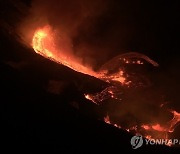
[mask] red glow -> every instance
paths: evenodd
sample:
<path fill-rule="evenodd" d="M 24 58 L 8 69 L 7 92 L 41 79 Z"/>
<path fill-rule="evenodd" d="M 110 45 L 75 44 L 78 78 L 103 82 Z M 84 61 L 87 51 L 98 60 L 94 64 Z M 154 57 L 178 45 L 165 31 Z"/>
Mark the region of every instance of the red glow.
<path fill-rule="evenodd" d="M 54 35 L 54 30 L 53 32 L 50 26 L 46 26 L 42 28 L 41 28 L 36 31 L 35 32 L 32 41 L 32 46 L 35 52 L 45 57 L 58 63 L 66 66 L 78 72 L 89 75 L 104 81 L 108 83 L 115 82 L 116 82 L 120 85 L 127 86 L 131 84 L 131 81 L 128 81 L 127 77 L 125 74 L 124 70 L 120 70 L 117 72 L 112 74 L 108 74 L 106 70 L 96 72 L 94 71 L 89 67 L 83 65 L 77 58 L 70 54 L 65 51 L 61 50 L 56 47 Z M 170 111 L 173 115 L 173 119 L 168 122 L 165 126 L 160 126 L 159 122 L 155 124 L 148 123 L 150 124 L 143 124 L 139 130 L 136 125 L 129 128 L 124 128 L 125 130 L 130 131 L 135 131 L 139 133 L 142 128 L 143 130 L 146 138 L 154 138 L 153 134 L 156 134 L 158 136 L 161 131 L 165 137 L 163 138 L 166 138 L 168 132 L 173 132 L 176 125 L 176 124 L 180 122 L 180 113 L 179 113 L 175 111 Z M 96 95 L 85 94 L 85 98 L 99 105 L 97 102 L 101 102 L 107 98 L 108 97 L 112 97 L 110 98 L 116 99 L 116 94 L 118 90 L 116 86 L 110 86 L 102 91 L 102 92 L 95 94 Z M 123 61 L 127 64 L 142 64 L 144 63 L 139 60 L 135 61 L 131 61 L 124 58 L 123 57 Z M 117 124 L 115 124 L 111 122 L 109 116 L 107 116 L 103 119 L 106 123 L 114 125 L 116 127 L 120 128 L 122 127 Z M 154 66 L 158 66 L 159 65 L 147 57 L 145 56 L 139 55 L 141 56 L 149 62 L 153 64 Z"/>
<path fill-rule="evenodd" d="M 152 126 L 153 129 L 157 131 L 165 131 L 167 130 L 159 125 L 161 124 L 156 124 Z"/>
<path fill-rule="evenodd" d="M 142 125 L 141 128 L 142 126 L 145 130 L 149 130 L 151 128 L 147 125 Z"/>

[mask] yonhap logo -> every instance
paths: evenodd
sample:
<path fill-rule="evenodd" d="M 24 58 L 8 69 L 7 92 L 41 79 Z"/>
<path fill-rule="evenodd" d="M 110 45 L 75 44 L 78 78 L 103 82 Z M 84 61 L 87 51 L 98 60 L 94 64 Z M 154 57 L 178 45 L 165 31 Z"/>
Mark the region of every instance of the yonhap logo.
<path fill-rule="evenodd" d="M 142 146 L 143 145 L 143 140 L 145 145 L 162 145 L 171 146 L 179 144 L 180 146 L 180 140 L 178 139 L 163 139 L 159 138 L 155 139 L 148 139 L 144 138 L 144 141 L 143 139 L 143 138 L 141 135 L 137 135 L 132 137 L 130 142 L 132 146 L 133 149 L 136 149 Z"/>
<path fill-rule="evenodd" d="M 133 136 L 131 139 L 131 144 L 133 149 L 136 149 L 142 146 L 143 144 L 143 139 L 141 135 L 135 135 L 137 136 Z"/>

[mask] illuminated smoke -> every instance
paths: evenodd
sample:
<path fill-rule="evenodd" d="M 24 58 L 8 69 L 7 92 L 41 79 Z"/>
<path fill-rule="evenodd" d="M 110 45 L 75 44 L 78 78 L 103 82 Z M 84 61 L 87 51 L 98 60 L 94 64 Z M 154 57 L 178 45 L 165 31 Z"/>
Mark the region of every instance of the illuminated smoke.
<path fill-rule="evenodd" d="M 106 12 L 108 8 L 107 5 L 110 1 L 100 1 L 102 0 L 92 1 L 81 0 L 75 1 L 62 1 L 64 0 L 46 1 L 38 0 L 32 2 L 32 8 L 28 17 L 20 26 L 21 36 L 28 46 L 33 46 L 35 52 L 47 58 L 81 73 L 92 76 L 103 81 L 108 84 L 102 91 L 90 94 L 85 92 L 84 97 L 102 108 L 105 103 L 109 107 L 106 115 L 103 120 L 107 123 L 119 128 L 122 128 L 130 132 L 136 133 L 140 133 L 147 138 L 159 138 L 157 137 L 168 138 L 169 133 L 173 132 L 180 120 L 180 116 L 178 112 L 169 110 L 159 105 L 165 103 L 164 100 L 158 98 L 160 94 L 153 89 L 151 89 L 151 82 L 140 68 L 148 66 L 157 67 L 157 63 L 145 55 L 133 52 L 122 54 L 120 54 L 120 48 L 116 48 L 118 44 L 125 46 L 127 40 L 124 39 L 123 35 L 128 37 L 131 33 L 123 33 L 124 29 L 120 25 L 116 25 L 117 29 L 112 30 L 102 37 L 98 37 L 96 33 L 101 27 L 97 29 L 94 27 L 98 22 L 102 14 Z M 172 119 L 165 120 L 165 122 L 162 122 L 163 117 L 159 116 L 159 112 L 163 112 L 163 116 L 171 115 Z M 109 60 L 115 50 L 119 52 L 116 57 Z M 119 34 L 115 38 L 114 36 L 119 30 Z"/>
<path fill-rule="evenodd" d="M 144 63 L 148 63 L 156 67 L 158 66 L 158 64 L 145 55 L 137 53 L 129 53 L 117 56 L 102 66 L 98 71 L 93 71 L 90 67 L 85 66 L 72 55 L 68 53 L 64 50 L 59 49 L 56 45 L 56 35 L 54 31 L 52 31 L 51 27 L 48 25 L 35 31 L 32 41 L 32 45 L 36 53 L 37 53 L 49 59 L 72 69 L 75 71 L 88 75 L 92 76 L 103 81 L 108 83 L 110 85 L 101 92 L 94 94 L 85 94 L 85 98 L 89 100 L 98 105 L 102 105 L 104 101 L 108 99 L 112 99 L 117 100 L 117 104 L 127 100 L 122 100 L 125 92 L 130 91 L 135 88 L 135 90 L 140 87 L 147 87 L 146 82 L 141 82 L 136 79 L 139 78 L 138 74 L 132 74 L 127 71 L 127 65 L 133 65 L 133 67 L 144 64 Z M 104 119 L 105 122 L 119 128 L 123 128 L 129 132 L 139 133 L 143 135 L 147 138 L 168 138 L 168 133 L 173 132 L 176 125 L 180 120 L 180 113 L 174 111 L 170 111 L 173 115 L 173 119 L 166 123 L 167 124 L 162 125 L 157 121 L 153 123 L 143 123 L 143 120 L 139 123 L 129 124 L 132 126 L 121 126 L 118 121 L 116 123 L 110 120 L 110 116 L 108 114 Z M 127 89 L 124 92 L 123 88 Z M 163 106 L 161 105 L 158 107 L 160 108 Z M 144 111 L 141 112 L 145 115 Z M 141 111 L 142 110 L 136 110 Z M 118 117 L 121 118 L 121 116 Z"/>

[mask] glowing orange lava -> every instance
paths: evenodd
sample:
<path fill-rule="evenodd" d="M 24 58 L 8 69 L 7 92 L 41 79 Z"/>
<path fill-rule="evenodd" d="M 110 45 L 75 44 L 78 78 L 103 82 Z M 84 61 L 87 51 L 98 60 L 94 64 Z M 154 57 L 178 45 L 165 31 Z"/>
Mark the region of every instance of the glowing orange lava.
<path fill-rule="evenodd" d="M 145 129 L 145 130 L 149 130 L 151 128 L 147 125 L 142 125 L 141 127 Z"/>
<path fill-rule="evenodd" d="M 102 72 L 96 72 L 92 70 L 92 69 L 81 64 L 76 58 L 71 55 L 69 55 L 63 54 L 67 52 L 65 51 L 63 51 L 57 50 L 56 46 L 54 43 L 55 41 L 53 37 L 54 33 L 56 33 L 51 30 L 50 26 L 46 26 L 42 28 L 41 28 L 36 31 L 35 32 L 32 41 L 32 46 L 36 53 L 37 53 L 56 62 L 64 65 L 78 72 L 92 76 L 100 79 L 106 82 L 112 81 L 116 81 L 121 83 L 122 84 L 126 83 L 126 79 L 123 75 L 122 71 L 121 70 L 117 73 L 112 75 L 106 75 L 105 72 L 101 71 Z"/>
<path fill-rule="evenodd" d="M 156 124 L 152 126 L 153 129 L 157 131 L 165 131 L 167 130 L 159 125 L 161 124 Z"/>
<path fill-rule="evenodd" d="M 55 43 L 55 36 L 54 38 L 55 33 L 51 28 L 50 26 L 46 26 L 44 27 L 39 29 L 35 31 L 32 41 L 32 46 L 35 52 L 43 56 L 44 57 L 70 68 L 78 72 L 89 75 L 104 81 L 108 83 L 112 83 L 117 82 L 119 86 L 120 85 L 126 86 L 132 83 L 130 82 L 132 81 L 128 81 L 124 71 L 122 70 L 118 70 L 118 72 L 112 73 L 110 75 L 106 69 L 96 72 L 94 71 L 89 67 L 84 66 L 80 61 L 73 56 L 67 54 L 66 51 L 61 50 L 63 49 L 58 49 L 58 48 Z M 180 113 L 179 113 L 175 111 L 170 111 L 173 115 L 173 119 L 168 122 L 167 125 L 163 126 L 157 123 L 155 124 L 144 124 L 139 127 L 138 129 L 137 125 L 133 126 L 130 128 L 124 128 L 125 130 L 130 131 L 134 131 L 138 133 L 139 133 L 143 132 L 144 136 L 149 139 L 154 138 L 154 134 L 164 133 L 163 136 L 165 133 L 165 139 L 167 135 L 167 133 L 173 132 L 175 127 L 180 121 Z M 105 89 L 101 92 L 93 95 L 87 94 L 85 94 L 85 98 L 99 105 L 99 103 L 108 98 L 117 99 L 117 98 L 116 94 L 120 91 L 118 91 L 118 86 L 114 86 L 117 84 L 112 84 L 113 86 L 110 86 Z M 127 56 L 132 57 L 133 57 L 137 55 L 141 58 L 144 59 L 150 63 L 155 66 L 159 65 L 146 56 L 141 54 L 133 53 L 131 53 Z M 131 61 L 125 58 L 121 59 L 127 64 L 143 64 L 143 62 L 139 60 L 135 61 Z M 122 127 L 118 125 L 111 122 L 109 116 L 106 116 L 104 119 L 105 122 L 119 128 L 121 128 Z M 107 63 L 106 66 L 109 66 L 109 63 Z"/>
<path fill-rule="evenodd" d="M 67 53 L 65 51 L 61 51 L 56 49 L 56 45 L 53 43 L 55 42 L 54 37 L 53 38 L 54 33 L 51 29 L 50 26 L 46 26 L 42 28 L 41 28 L 36 31 L 35 31 L 32 42 L 33 50 L 34 48 L 35 52 L 58 63 L 62 64 L 76 71 L 81 73 L 86 74 L 97 77 L 99 75 L 97 74 L 89 68 L 82 65 L 74 57 L 70 55 L 66 55 L 63 53 Z"/>

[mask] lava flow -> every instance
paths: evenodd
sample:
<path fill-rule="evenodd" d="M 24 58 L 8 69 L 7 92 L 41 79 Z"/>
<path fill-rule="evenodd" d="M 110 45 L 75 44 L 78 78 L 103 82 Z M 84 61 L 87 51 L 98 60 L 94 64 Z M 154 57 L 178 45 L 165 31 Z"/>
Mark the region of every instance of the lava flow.
<path fill-rule="evenodd" d="M 97 76 L 97 74 L 91 70 L 89 68 L 85 67 L 76 61 L 73 57 L 69 55 L 64 55 L 66 54 L 62 53 L 66 51 L 61 51 L 57 50 L 55 45 L 54 43 L 55 41 L 53 35 L 54 35 L 52 30 L 51 30 L 50 26 L 45 26 L 44 28 L 40 29 L 38 29 L 35 33 L 33 37 L 32 43 L 33 49 L 34 47 L 35 52 L 39 54 L 56 62 L 66 66 L 78 72 L 94 76 Z"/>
<path fill-rule="evenodd" d="M 98 72 L 93 71 L 92 69 L 81 64 L 81 63 L 78 59 L 71 55 L 66 54 L 66 51 L 61 50 L 56 48 L 55 39 L 55 33 L 51 28 L 50 26 L 46 26 L 44 27 L 39 29 L 35 31 L 32 42 L 33 50 L 34 48 L 35 52 L 43 56 L 56 62 L 66 66 L 78 72 L 89 75 L 102 80 L 109 83 L 115 81 L 121 83 L 119 84 L 124 84 L 128 85 L 131 81 L 128 81 L 126 77 L 125 72 L 121 69 L 115 72 L 111 73 L 109 73 L 105 67 L 109 67 L 109 63 L 104 64 L 100 69 Z M 158 66 L 158 64 L 146 56 L 142 54 L 136 53 L 129 53 L 121 56 L 115 57 L 116 59 L 114 60 L 119 60 L 127 63 L 140 64 L 144 64 L 139 60 L 129 61 L 124 58 L 125 57 L 136 57 L 141 58 L 156 66 Z"/>
<path fill-rule="evenodd" d="M 36 53 L 40 54 L 44 57 L 70 68 L 78 72 L 95 77 L 109 84 L 109 86 L 105 88 L 102 92 L 100 92 L 93 94 L 85 94 L 85 98 L 89 100 L 98 105 L 102 105 L 105 100 L 112 99 L 117 100 L 118 103 L 121 103 L 123 91 L 122 89 L 124 88 L 128 91 L 128 88 L 140 86 L 144 85 L 145 83 L 138 80 L 138 77 L 132 73 L 128 73 L 124 64 L 129 65 L 142 65 L 146 62 L 156 67 L 158 66 L 158 64 L 145 55 L 133 52 L 117 56 L 102 66 L 98 71 L 94 71 L 89 67 L 83 65 L 79 59 L 72 55 L 66 52 L 63 48 L 59 49 L 56 44 L 56 32 L 52 30 L 49 25 L 42 28 L 37 29 L 34 34 L 32 41 L 32 46 Z M 112 122 L 109 115 L 104 118 L 104 120 L 106 123 L 114 125 L 115 127 L 122 128 L 128 131 L 141 134 L 147 138 L 168 138 L 168 134 L 174 131 L 175 127 L 180 121 L 180 113 L 173 111 L 169 111 L 173 116 L 172 120 L 168 121 L 166 124 L 162 125 L 158 122 L 153 122 L 147 123 L 142 121 L 138 123 L 134 123 L 133 125 L 129 126 L 124 126 L 119 123 Z"/>

